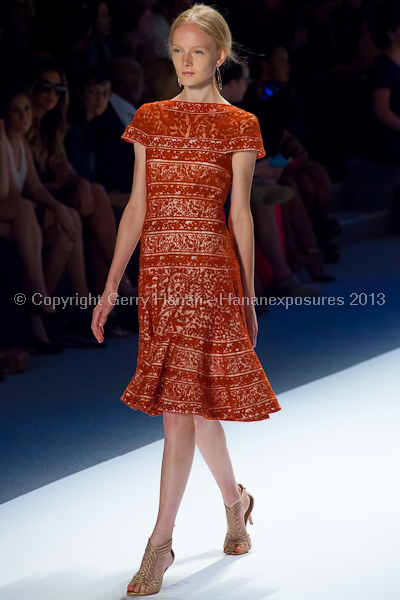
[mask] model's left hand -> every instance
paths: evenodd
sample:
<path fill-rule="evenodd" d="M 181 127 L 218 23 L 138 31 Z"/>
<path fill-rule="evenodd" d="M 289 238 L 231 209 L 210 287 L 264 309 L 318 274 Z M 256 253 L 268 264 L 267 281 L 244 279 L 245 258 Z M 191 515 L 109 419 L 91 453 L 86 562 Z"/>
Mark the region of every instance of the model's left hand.
<path fill-rule="evenodd" d="M 253 349 L 256 345 L 257 336 L 258 330 L 258 324 L 254 305 L 245 305 L 245 311 L 247 330 Z"/>

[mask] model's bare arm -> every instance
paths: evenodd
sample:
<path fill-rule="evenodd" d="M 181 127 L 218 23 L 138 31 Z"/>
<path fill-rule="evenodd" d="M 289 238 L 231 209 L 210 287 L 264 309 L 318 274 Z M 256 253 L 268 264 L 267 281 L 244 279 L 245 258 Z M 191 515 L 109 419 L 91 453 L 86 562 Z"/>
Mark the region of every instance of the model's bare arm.
<path fill-rule="evenodd" d="M 232 178 L 231 205 L 228 223 L 237 254 L 241 272 L 241 277 L 244 297 L 250 299 L 245 301 L 246 320 L 249 336 L 253 346 L 255 347 L 258 327 L 254 307 L 251 303 L 251 298 L 255 297 L 254 280 L 254 225 L 250 205 L 250 197 L 256 157 L 256 151 L 233 152 L 232 159 Z"/>
<path fill-rule="evenodd" d="M 146 150 L 144 145 L 134 142 L 135 163 L 131 196 L 120 221 L 113 258 L 102 297 L 99 303 L 93 311 L 92 329 L 97 341 L 102 342 L 104 338 L 104 325 L 108 315 L 112 309 L 115 302 L 118 287 L 129 260 L 136 247 L 141 235 L 146 212 L 147 189 L 146 184 Z"/>

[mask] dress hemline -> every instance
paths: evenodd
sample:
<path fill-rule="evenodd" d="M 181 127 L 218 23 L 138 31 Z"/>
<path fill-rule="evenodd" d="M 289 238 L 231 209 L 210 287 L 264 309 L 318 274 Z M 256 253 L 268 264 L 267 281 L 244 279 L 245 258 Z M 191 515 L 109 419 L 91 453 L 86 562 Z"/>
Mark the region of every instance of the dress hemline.
<path fill-rule="evenodd" d="M 120 400 L 130 408 L 134 410 L 138 410 L 152 417 L 161 416 L 166 412 L 167 413 L 189 414 L 201 416 L 209 420 L 215 420 L 235 422 L 247 422 L 260 421 L 268 419 L 270 414 L 280 411 L 281 407 L 273 397 L 271 400 L 275 405 L 268 409 L 267 412 L 251 418 L 235 418 L 224 415 L 218 415 L 218 410 L 212 411 L 210 410 L 206 411 L 199 409 L 200 410 L 193 409 L 192 413 L 178 410 L 171 410 L 169 405 L 164 409 L 161 407 L 167 403 L 162 402 L 156 407 L 136 404 L 132 405 L 122 396 Z M 210 416 L 210 412 L 216 412 L 215 416 Z"/>

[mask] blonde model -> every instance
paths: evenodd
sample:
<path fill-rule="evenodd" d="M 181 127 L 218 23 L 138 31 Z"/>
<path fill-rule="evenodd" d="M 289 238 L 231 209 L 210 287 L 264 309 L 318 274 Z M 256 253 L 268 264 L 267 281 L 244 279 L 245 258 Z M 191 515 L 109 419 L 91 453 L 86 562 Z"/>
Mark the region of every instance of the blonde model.
<path fill-rule="evenodd" d="M 164 572 L 173 563 L 172 532 L 191 468 L 196 444 L 219 486 L 226 509 L 228 529 L 223 548 L 226 553 L 236 555 L 248 552 L 252 545 L 246 528 L 255 500 L 242 485 L 237 484 L 220 421 L 252 421 L 266 419 L 280 407 L 254 349 L 258 329 L 254 304 L 254 240 L 250 196 L 255 160 L 265 155 L 257 117 L 228 103 L 221 95 L 219 68 L 226 60 L 241 61 L 233 50 L 231 35 L 226 20 L 215 10 L 200 3 L 177 16 L 171 28 L 169 45 L 181 92 L 176 98 L 142 105 L 122 137 L 135 144 L 135 163 L 132 193 L 120 223 L 114 256 L 103 295 L 93 314 L 92 329 L 97 340 L 102 343 L 105 320 L 113 307 L 120 279 L 132 253 L 141 237 L 139 284 L 139 352 L 136 372 L 121 398 L 127 405 L 153 416 L 163 415 L 165 439 L 162 467 L 159 513 L 139 570 L 128 586 L 128 595 L 150 595 L 160 592 Z M 223 205 L 231 187 L 231 207 L 227 229 Z"/>

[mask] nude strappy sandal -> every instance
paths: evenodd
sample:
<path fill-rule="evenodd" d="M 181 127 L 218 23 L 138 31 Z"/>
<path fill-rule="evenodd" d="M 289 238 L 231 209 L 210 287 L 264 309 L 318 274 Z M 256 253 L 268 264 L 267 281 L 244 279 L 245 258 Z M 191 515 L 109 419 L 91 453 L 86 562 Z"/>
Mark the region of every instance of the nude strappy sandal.
<path fill-rule="evenodd" d="M 240 498 L 234 506 L 230 507 L 225 506 L 228 524 L 228 532 L 225 539 L 224 546 L 224 553 L 231 555 L 239 555 L 247 553 L 251 548 L 251 542 L 249 534 L 242 531 L 239 522 L 239 514 L 242 506 L 247 496 L 250 500 L 249 506 L 244 516 L 244 523 L 246 527 L 247 519 L 252 525 L 253 523 L 251 515 L 254 505 L 254 497 L 246 491 L 246 489 L 240 484 L 238 484 L 241 491 Z M 240 545 L 243 549 L 243 552 L 229 551 L 226 548 L 232 543 L 235 548 Z"/>
<path fill-rule="evenodd" d="M 156 594 L 159 592 L 162 586 L 162 581 L 154 577 L 154 570 L 156 562 L 159 558 L 166 555 L 171 552 L 172 554 L 172 561 L 164 571 L 165 572 L 174 561 L 175 555 L 172 549 L 172 539 L 164 545 L 155 547 L 152 546 L 149 538 L 139 571 L 133 577 L 129 585 L 134 586 L 146 586 L 146 592 L 135 592 L 127 590 L 127 596 L 144 596 Z"/>

